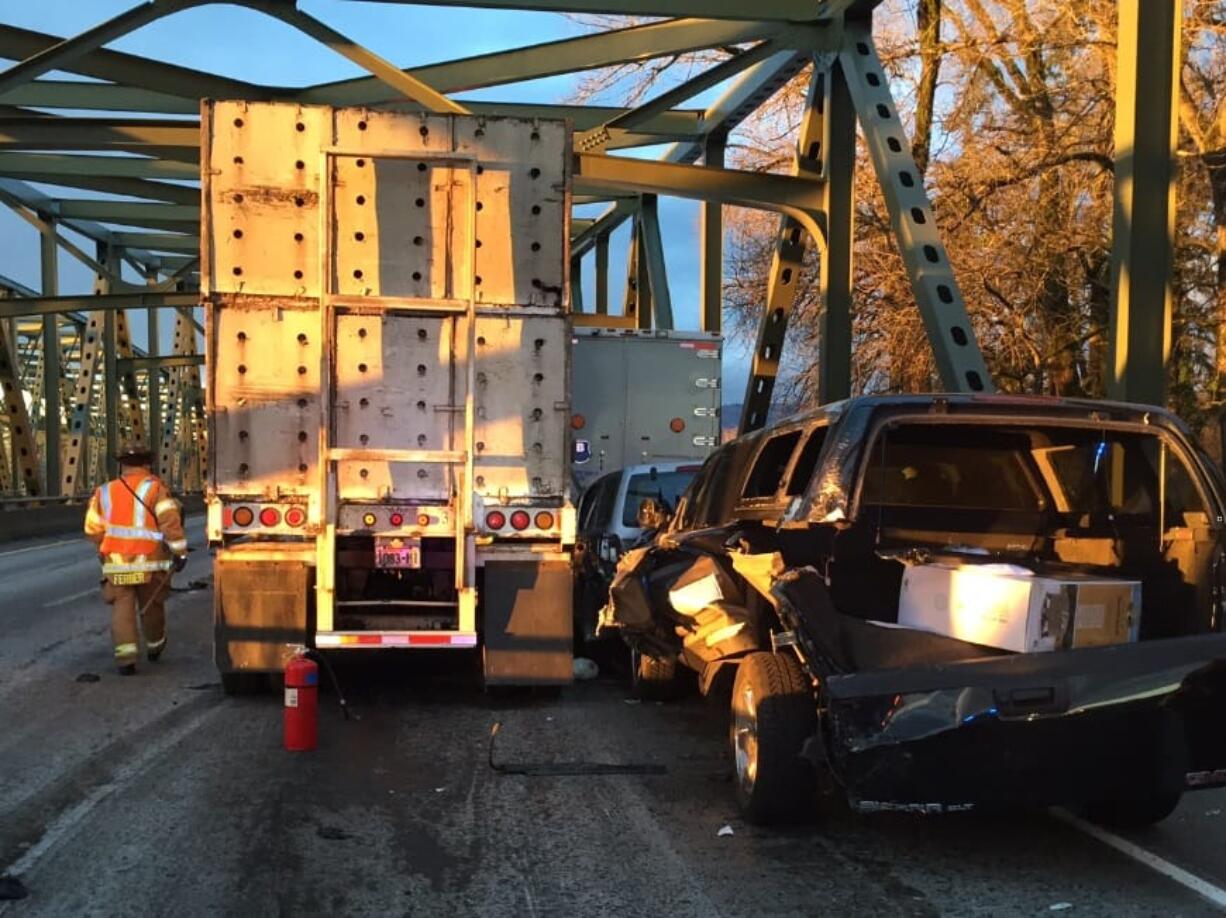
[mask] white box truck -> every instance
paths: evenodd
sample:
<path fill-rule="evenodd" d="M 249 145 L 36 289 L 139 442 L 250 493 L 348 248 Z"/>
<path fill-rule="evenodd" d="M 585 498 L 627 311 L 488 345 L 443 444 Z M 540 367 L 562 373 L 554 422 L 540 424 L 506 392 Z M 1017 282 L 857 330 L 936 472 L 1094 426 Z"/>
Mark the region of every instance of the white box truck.
<path fill-rule="evenodd" d="M 292 104 L 207 101 L 202 106 L 202 292 L 206 304 L 209 430 L 208 534 L 215 553 L 216 661 L 227 691 L 242 690 L 254 675 L 281 671 L 289 644 L 352 652 L 372 648 L 481 652 L 490 684 L 560 684 L 572 677 L 570 559 L 575 517 L 569 499 L 571 333 L 567 297 L 571 137 L 564 121 L 442 115 Z"/>
<path fill-rule="evenodd" d="M 720 442 L 721 374 L 721 337 L 714 333 L 582 327 L 574 329 L 573 417 L 573 475 L 581 489 L 606 472 L 633 465 L 689 460 L 700 463 Z"/>

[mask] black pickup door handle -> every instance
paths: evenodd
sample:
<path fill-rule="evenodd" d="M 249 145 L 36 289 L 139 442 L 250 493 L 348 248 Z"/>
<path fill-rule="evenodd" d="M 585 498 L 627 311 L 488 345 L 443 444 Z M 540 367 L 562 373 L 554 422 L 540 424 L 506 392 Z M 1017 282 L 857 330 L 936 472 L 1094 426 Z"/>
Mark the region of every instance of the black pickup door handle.
<path fill-rule="evenodd" d="M 1068 697 L 1067 688 L 1063 685 L 1048 685 L 994 690 L 994 697 L 999 716 L 1007 718 L 1034 715 L 1045 715 L 1062 713 L 1068 710 Z"/>

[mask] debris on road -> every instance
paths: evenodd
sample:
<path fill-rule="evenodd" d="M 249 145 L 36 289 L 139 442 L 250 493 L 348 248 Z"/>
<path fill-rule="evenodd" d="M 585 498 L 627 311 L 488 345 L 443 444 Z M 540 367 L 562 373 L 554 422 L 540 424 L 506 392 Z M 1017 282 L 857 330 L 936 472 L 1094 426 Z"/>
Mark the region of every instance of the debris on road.
<path fill-rule="evenodd" d="M 734 829 L 729 825 L 725 825 L 719 829 L 717 833 L 717 837 L 734 836 Z"/>
<path fill-rule="evenodd" d="M 20 900 L 28 897 L 29 892 L 20 879 L 16 877 L 6 876 L 0 876 L 0 900 Z"/>
<path fill-rule="evenodd" d="M 574 678 L 578 681 L 589 681 L 597 678 L 599 674 L 599 665 L 594 661 L 585 657 L 576 657 L 573 662 L 573 670 Z"/>
<path fill-rule="evenodd" d="M 76 677 L 75 682 L 80 683 L 95 683 L 99 682 L 101 677 L 95 673 L 81 673 Z"/>
<path fill-rule="evenodd" d="M 348 840 L 354 837 L 352 834 L 338 827 L 332 826 L 320 825 L 317 831 L 318 837 L 328 840 Z"/>
<path fill-rule="evenodd" d="M 495 750 L 496 738 L 502 726 L 500 722 L 495 722 L 491 729 L 488 748 L 488 757 L 490 768 L 501 774 L 508 774 L 534 776 L 590 776 L 613 775 L 667 775 L 667 768 L 662 765 L 647 763 L 608 763 L 575 761 L 569 762 L 518 764 L 499 763 L 495 761 Z"/>

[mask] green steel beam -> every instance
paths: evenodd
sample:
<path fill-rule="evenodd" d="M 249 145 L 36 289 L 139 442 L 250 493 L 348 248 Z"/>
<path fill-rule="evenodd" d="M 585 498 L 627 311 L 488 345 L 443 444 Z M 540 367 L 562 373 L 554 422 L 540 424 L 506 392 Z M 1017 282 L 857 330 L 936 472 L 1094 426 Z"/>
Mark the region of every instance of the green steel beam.
<path fill-rule="evenodd" d="M 791 216 L 816 238 L 823 238 L 822 181 L 767 173 L 757 173 L 603 155 L 577 153 L 574 157 L 574 187 L 577 192 L 626 191 L 674 196 L 775 211 Z"/>
<path fill-rule="evenodd" d="M 1115 129 L 1115 177 L 1108 393 L 1115 399 L 1165 406 L 1172 331 L 1173 282 L 1176 206 L 1176 157 L 1180 85 L 1182 0 L 1120 0 Z"/>
<path fill-rule="evenodd" d="M 168 368 L 202 366 L 206 363 L 204 355 L 166 355 L 121 359 L 116 360 L 117 371 L 122 374 L 138 371 L 144 371 Z"/>
<path fill-rule="evenodd" d="M 19 62 L 0 73 L 0 93 L 31 81 L 37 77 L 52 70 L 71 70 L 73 63 L 86 54 L 151 22 L 188 7 L 199 5 L 207 0 L 148 0 L 72 38 L 66 39 L 25 57 Z"/>
<path fill-rule="evenodd" d="M 198 236 L 182 234 L 117 232 L 112 235 L 113 244 L 123 250 L 140 249 L 161 252 L 178 252 L 196 255 L 200 249 Z"/>
<path fill-rule="evenodd" d="M 180 121 L 156 121 L 144 119 L 91 119 L 28 118 L 24 119 L 0 119 L 0 149 L 57 150 L 125 150 L 157 155 L 164 158 L 192 163 L 199 163 L 199 124 Z"/>
<path fill-rule="evenodd" d="M 0 300 L 0 319 L 14 318 L 24 316 L 38 316 L 69 312 L 103 310 L 108 311 L 131 308 L 198 306 L 200 301 L 199 293 L 189 293 L 134 292 L 130 293 L 107 293 L 103 294 L 47 297 L 25 297 Z"/>
<path fill-rule="evenodd" d="M 0 175 L 9 175 L 37 181 L 51 181 L 37 176 L 87 176 L 144 179 L 200 180 L 200 167 L 184 163 L 143 157 L 78 155 L 46 153 L 0 152 Z"/>
<path fill-rule="evenodd" d="M 841 64 L 835 61 L 824 79 L 825 113 L 820 153 L 826 181 L 827 244 L 822 248 L 819 272 L 819 291 L 822 307 L 819 342 L 818 385 L 818 402 L 825 404 L 850 397 L 852 373 L 852 305 L 854 218 L 854 172 L 856 157 L 856 115 Z"/>
<path fill-rule="evenodd" d="M 75 174 L 62 173 L 26 173 L 22 175 L 23 180 L 56 186 L 104 192 L 110 194 L 139 198 L 170 204 L 197 205 L 200 199 L 200 189 L 192 187 L 131 178 L 98 176 L 88 172 Z"/>
<path fill-rule="evenodd" d="M 61 450 L 61 415 L 62 401 L 61 378 L 61 348 L 59 323 L 57 314 L 46 314 L 42 318 L 43 380 L 44 472 L 45 494 L 56 495 L 60 494 L 61 476 L 60 462 Z M 58 247 L 54 221 L 49 220 L 40 234 L 40 270 L 41 276 L 40 293 L 42 297 L 56 297 L 59 286 Z"/>
<path fill-rule="evenodd" d="M 730 131 L 754 109 L 768 98 L 797 73 L 812 59 L 812 55 L 801 52 L 784 51 L 774 55 L 747 70 L 722 93 L 703 116 L 703 136 Z M 622 201 L 605 211 L 588 232 L 572 239 L 572 251 L 581 254 L 593 245 L 599 234 L 613 232 L 633 211 L 633 204 Z M 674 163 L 693 163 L 704 153 L 704 142 L 700 140 L 675 144 L 665 151 L 660 159 Z"/>
<path fill-rule="evenodd" d="M 40 80 L 0 94 L 0 105 L 27 106 L 38 108 L 195 115 L 199 113 L 199 101 L 169 94 L 112 84 L 51 80 Z M 615 106 L 581 105 L 479 101 L 460 98 L 455 101 L 476 115 L 504 115 L 525 118 L 554 118 L 571 120 L 575 131 L 586 131 L 634 110 Z M 696 137 L 704 112 L 700 109 L 675 109 L 660 113 L 636 125 L 634 135 L 651 135 Z M 397 110 L 421 110 L 420 106 L 399 99 L 379 107 Z M 198 170 L 194 168 L 186 178 L 198 177 Z M 135 177 L 172 177 L 140 174 Z M 251 101 L 267 97 L 265 91 Z"/>
<path fill-rule="evenodd" d="M 739 434 L 762 428 L 767 422 L 791 313 L 795 303 L 809 238 L 822 249 L 824 240 L 810 231 L 792 216 L 785 214 L 780 220 L 767 286 L 766 297 L 759 324 L 739 425 Z M 825 204 L 826 188 L 822 172 L 821 149 L 825 118 L 825 71 L 816 67 L 811 77 L 793 160 L 793 174 L 797 181 L 813 185 Z"/>
<path fill-rule="evenodd" d="M 658 197 L 654 194 L 643 194 L 640 199 L 639 210 L 639 257 L 646 269 L 652 300 L 652 327 L 663 330 L 671 330 L 674 326 L 673 313 L 658 213 Z"/>
<path fill-rule="evenodd" d="M 936 224 L 931 204 L 914 161 L 892 94 L 887 74 L 876 52 L 869 22 L 857 21 L 845 24 L 847 47 L 838 56 L 887 208 L 891 224 L 926 331 L 944 390 L 957 392 L 988 392 L 995 391 Z"/>
<path fill-rule="evenodd" d="M 614 133 L 634 130 L 654 117 L 733 77 L 766 58 L 778 49 L 773 41 L 763 41 L 743 51 L 660 94 L 639 106 L 621 114 L 575 138 L 575 148 L 582 152 L 597 151 L 609 147 Z"/>
<path fill-rule="evenodd" d="M 723 233 L 722 205 L 704 200 L 701 205 L 700 222 L 700 326 L 703 331 L 719 333 L 722 327 Z M 704 167 L 723 168 L 728 135 L 720 132 L 707 137 L 704 147 Z"/>
<path fill-rule="evenodd" d="M 100 200 L 65 199 L 58 201 L 57 214 L 67 218 L 81 218 L 128 226 L 176 229 L 194 229 L 199 226 L 200 206 Z"/>
<path fill-rule="evenodd" d="M 201 98 L 272 98 L 287 94 L 284 90 L 272 89 L 130 54 L 96 48 L 78 57 L 65 69 L 83 75 L 128 86 L 175 94 L 197 102 Z M 0 24 L 0 57 L 18 61 L 26 59 L 55 47 L 64 41 L 60 37 Z"/>
<path fill-rule="evenodd" d="M 449 99 L 421 80 L 401 70 L 381 57 L 351 40 L 336 30 L 292 5 L 281 2 L 247 4 L 290 25 L 371 73 L 394 92 L 415 102 L 436 113 L 467 114 L 467 109 Z"/>
<path fill-rule="evenodd" d="M 826 32 L 822 26 L 763 22 L 736 22 L 701 19 L 673 19 L 435 64 L 411 69 L 408 73 L 441 93 L 450 95 L 463 90 L 482 88 L 675 55 L 704 49 L 777 38 L 783 43 L 814 42 Z M 301 101 L 339 105 L 370 104 L 395 100 L 397 95 L 372 77 L 318 85 L 297 93 Z"/>
<path fill-rule="evenodd" d="M 569 13 L 650 16 L 701 16 L 710 18 L 793 21 L 798 22 L 823 18 L 830 14 L 825 8 L 833 4 L 805 0 L 763 0 L 748 4 L 740 0 L 376 0 L 380 2 L 407 5 L 455 6 L 518 10 L 539 10 Z"/>
<path fill-rule="evenodd" d="M 595 276 L 596 314 L 608 315 L 609 283 L 609 235 L 605 233 L 597 237 L 595 249 Z"/>

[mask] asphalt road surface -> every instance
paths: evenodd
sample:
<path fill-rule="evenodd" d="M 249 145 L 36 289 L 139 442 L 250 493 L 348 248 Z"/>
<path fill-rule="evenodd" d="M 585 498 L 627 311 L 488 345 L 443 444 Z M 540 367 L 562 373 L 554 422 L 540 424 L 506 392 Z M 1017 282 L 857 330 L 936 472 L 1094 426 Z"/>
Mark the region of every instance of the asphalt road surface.
<path fill-rule="evenodd" d="M 0 915 L 330 914 L 477 915 L 1207 915 L 1226 900 L 1226 792 L 1190 793 L 1167 823 L 1127 838 L 1094 836 L 1054 815 L 845 815 L 818 827 L 779 831 L 754 828 L 738 818 L 733 799 L 723 711 L 698 699 L 672 705 L 632 704 L 613 678 L 577 685 L 554 698 L 484 696 L 475 685 L 473 660 L 437 650 L 432 657 L 349 658 L 340 675 L 359 720 L 344 721 L 332 695 L 323 697 L 318 752 L 298 755 L 282 751 L 280 697 L 225 698 L 210 661 L 210 592 L 175 593 L 168 609 L 169 647 L 163 661 L 122 679 L 113 673 L 106 611 L 97 597 L 97 568 L 90 547 L 75 539 L 8 545 L 0 553 L 0 873 L 19 877 L 30 894 L 20 901 L 0 901 Z M 665 775 L 504 775 L 488 764 L 489 730 L 499 721 L 498 757 L 508 763 L 626 763 L 664 766 Z M 199 550 L 178 582 L 209 578 L 208 553 Z"/>

